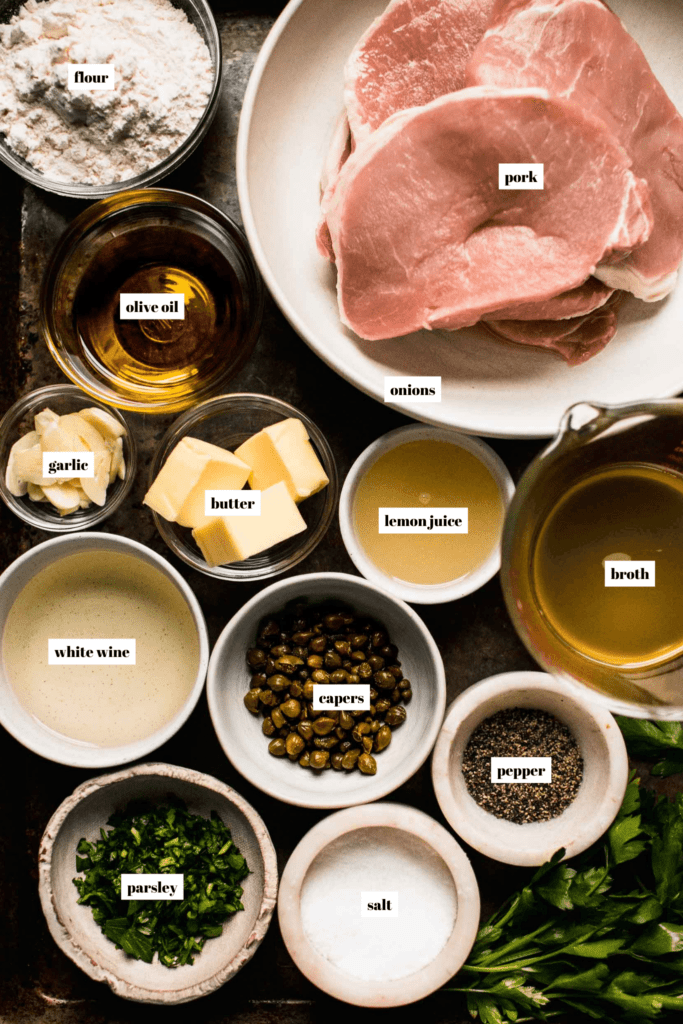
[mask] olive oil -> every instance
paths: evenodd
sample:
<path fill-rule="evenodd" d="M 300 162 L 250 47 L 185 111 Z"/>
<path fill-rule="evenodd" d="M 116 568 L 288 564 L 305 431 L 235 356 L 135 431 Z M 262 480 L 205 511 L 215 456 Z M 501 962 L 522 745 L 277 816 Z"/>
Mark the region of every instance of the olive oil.
<path fill-rule="evenodd" d="M 497 483 L 481 460 L 465 449 L 449 442 L 426 439 L 399 445 L 378 458 L 358 484 L 354 502 L 354 524 L 358 538 L 367 555 L 381 571 L 396 579 L 419 585 L 439 585 L 460 579 L 484 563 L 500 541 L 503 519 L 503 504 Z M 468 508 L 468 534 L 380 534 L 378 530 L 378 510 L 383 507 Z"/>
<path fill-rule="evenodd" d="M 117 387 L 147 395 L 157 387 L 178 395 L 191 394 L 195 387 L 225 373 L 226 365 L 241 363 L 240 341 L 243 335 L 241 291 L 235 273 L 223 254 L 206 240 L 179 225 L 149 224 L 114 235 L 94 256 L 82 278 L 75 297 L 74 316 L 81 357 L 98 378 L 119 382 Z M 121 319 L 120 314 L 120 293 L 158 293 L 161 301 L 175 295 L 184 295 L 185 315 L 183 319 Z"/>
<path fill-rule="evenodd" d="M 601 665 L 634 668 L 653 666 L 668 661 L 683 651 L 683 476 L 644 464 L 620 464 L 603 467 L 576 482 L 554 506 L 540 528 L 532 552 L 532 582 L 537 609 L 558 638 L 571 649 Z M 604 560 L 655 561 L 655 587 L 605 586 Z"/>

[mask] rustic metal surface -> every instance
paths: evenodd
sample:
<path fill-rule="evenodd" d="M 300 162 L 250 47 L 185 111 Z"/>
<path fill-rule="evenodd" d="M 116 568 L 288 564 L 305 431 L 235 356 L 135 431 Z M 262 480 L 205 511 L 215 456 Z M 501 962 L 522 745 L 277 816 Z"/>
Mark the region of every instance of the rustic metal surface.
<path fill-rule="evenodd" d="M 221 1024 L 318 1023 L 344 1008 L 320 993 L 297 971 L 283 945 L 276 920 L 255 958 L 223 990 L 190 1006 L 159 1009 L 127 1003 L 84 976 L 58 949 L 47 932 L 38 901 L 36 859 L 40 836 L 53 810 L 76 786 L 97 772 L 58 766 L 33 755 L 3 732 L 0 739 L 4 768 L 0 796 L 0 1020 L 6 1024 L 158 1024 Z M 4 200 L 0 223 L 2 294 L 0 313 L 3 360 L 0 376 L 0 413 L 26 391 L 64 379 L 37 335 L 39 285 L 47 257 L 63 229 L 85 205 L 36 191 L 0 166 L 0 189 Z M 407 421 L 344 383 L 304 345 L 269 299 L 262 333 L 250 363 L 234 381 L 233 391 L 251 390 L 276 395 L 305 411 L 324 431 L 336 456 L 342 480 L 357 454 L 379 435 Z M 240 6 L 215 0 L 224 49 L 224 79 L 220 111 L 202 148 L 163 185 L 197 193 L 240 221 L 235 185 L 234 154 L 240 104 L 254 59 L 282 3 L 261 0 Z M 448 605 L 420 610 L 443 654 L 447 670 L 449 701 L 471 683 L 496 673 L 536 667 L 512 630 L 497 578 L 471 597 Z M 233 770 L 217 744 L 204 699 L 176 738 L 154 753 L 154 758 L 211 773 L 234 787 L 255 805 L 272 832 L 281 870 L 297 841 L 323 814 L 286 806 L 254 789 Z M 151 513 L 141 505 L 151 452 L 173 417 L 130 417 L 140 442 L 142 461 L 133 495 L 103 529 L 133 537 L 169 558 L 192 584 L 206 614 L 212 643 L 233 613 L 260 587 L 222 583 L 195 573 L 169 553 L 154 529 Z M 481 886 L 485 914 L 529 875 L 526 870 L 507 868 L 469 851 Z M 468 1018 L 460 998 L 443 993 L 390 1015 L 395 1024 L 416 1019 L 463 1024 Z M 0 568 L 47 536 L 17 520 L 3 505 L 0 509 Z M 294 572 L 331 570 L 355 573 L 335 523 L 316 552 Z M 421 808 L 445 824 L 436 803 L 427 766 L 389 798 Z M 537 442 L 492 442 L 516 479 L 542 445 Z M 354 1021 L 377 1020 L 377 1011 L 353 1010 Z"/>

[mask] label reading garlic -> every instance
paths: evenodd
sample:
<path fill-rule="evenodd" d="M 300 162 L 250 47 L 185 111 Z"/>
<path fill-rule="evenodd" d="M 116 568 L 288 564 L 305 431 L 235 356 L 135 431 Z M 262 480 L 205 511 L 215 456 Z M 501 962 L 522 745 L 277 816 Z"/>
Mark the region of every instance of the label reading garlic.
<path fill-rule="evenodd" d="M 43 466 L 43 478 L 57 477 L 66 479 L 87 478 L 94 478 L 95 472 L 94 462 L 95 458 L 94 452 L 51 452 L 47 451 L 42 454 Z"/>

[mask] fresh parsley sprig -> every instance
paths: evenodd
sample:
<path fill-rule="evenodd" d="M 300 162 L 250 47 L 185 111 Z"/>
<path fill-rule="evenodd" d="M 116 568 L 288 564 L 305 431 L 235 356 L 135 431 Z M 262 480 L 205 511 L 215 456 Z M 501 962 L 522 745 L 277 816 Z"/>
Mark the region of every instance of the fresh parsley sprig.
<path fill-rule="evenodd" d="M 670 802 L 640 788 L 632 772 L 620 812 L 605 837 L 570 864 L 562 861 L 563 849 L 537 871 L 525 888 L 510 898 L 480 930 L 471 953 L 456 980 L 462 984 L 449 990 L 465 992 L 470 1015 L 486 1024 L 552 1019 L 573 1010 L 609 1024 L 640 1024 L 683 1009 L 683 794 Z"/>
<path fill-rule="evenodd" d="M 243 909 L 241 881 L 250 873 L 245 860 L 233 843 L 230 832 L 214 810 L 209 820 L 189 813 L 182 802 L 170 797 L 163 806 L 135 803 L 112 815 L 108 821 L 109 831 L 100 830 L 100 838 L 93 843 L 81 838 L 77 848 L 76 868 L 85 875 L 72 879 L 80 895 L 78 903 L 89 905 L 96 922 L 108 938 L 132 957 L 151 963 L 156 952 L 161 963 L 170 968 L 193 963 L 195 954 L 201 951 L 206 939 L 220 935 L 225 919 Z M 184 874 L 184 899 L 180 901 L 121 900 L 121 873 L 132 874 Z"/>
<path fill-rule="evenodd" d="M 624 736 L 630 756 L 644 760 L 654 760 L 658 762 L 652 769 L 651 774 L 660 777 L 666 777 L 683 772 L 683 722 L 659 722 L 615 716 L 618 724 Z"/>

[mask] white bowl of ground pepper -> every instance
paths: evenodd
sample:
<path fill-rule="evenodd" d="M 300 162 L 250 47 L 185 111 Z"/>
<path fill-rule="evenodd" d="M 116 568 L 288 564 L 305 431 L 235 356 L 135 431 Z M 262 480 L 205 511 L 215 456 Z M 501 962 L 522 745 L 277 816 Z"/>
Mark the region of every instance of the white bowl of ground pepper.
<path fill-rule="evenodd" d="M 476 850 L 500 862 L 522 866 L 541 865 L 562 847 L 567 858 L 584 851 L 608 829 L 621 805 L 628 779 L 628 760 L 623 737 L 611 713 L 579 698 L 562 683 L 541 672 L 518 672 L 499 675 L 479 682 L 459 696 L 449 708 L 433 754 L 432 773 L 435 792 L 443 814 L 457 834 Z M 491 758 L 552 758 L 550 782 L 491 781 Z M 495 775 L 507 768 L 496 763 Z M 528 772 L 532 764 L 516 766 Z"/>

